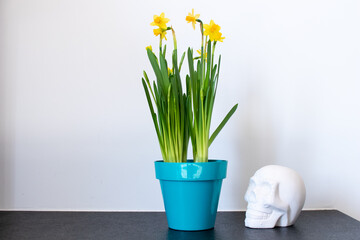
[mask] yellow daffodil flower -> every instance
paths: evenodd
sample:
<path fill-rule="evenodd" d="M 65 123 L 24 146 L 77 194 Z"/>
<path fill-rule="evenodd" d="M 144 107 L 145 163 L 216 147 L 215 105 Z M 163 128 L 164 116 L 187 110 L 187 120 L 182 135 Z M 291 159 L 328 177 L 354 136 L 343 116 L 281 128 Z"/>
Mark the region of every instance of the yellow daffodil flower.
<path fill-rule="evenodd" d="M 167 31 L 166 33 L 166 29 L 158 28 L 159 29 L 154 29 L 153 31 L 155 36 L 156 36 L 160 35 L 161 39 L 165 38 L 165 40 L 167 40 L 166 35 Z"/>
<path fill-rule="evenodd" d="M 152 46 L 150 45 L 146 47 L 146 50 L 149 49 L 152 51 Z"/>
<path fill-rule="evenodd" d="M 218 25 L 212 20 L 211 19 L 210 24 L 204 24 L 204 26 L 205 32 L 204 30 L 204 35 L 209 36 L 210 40 L 213 41 L 218 41 L 222 42 L 222 41 L 224 38 L 220 32 L 221 27 Z"/>
<path fill-rule="evenodd" d="M 171 70 L 168 66 L 168 75 L 174 74 L 173 73 L 172 68 Z"/>
<path fill-rule="evenodd" d="M 204 56 L 205 62 L 207 59 L 207 51 L 206 53 L 205 51 Z M 201 50 L 197 50 L 197 52 L 200 56 L 201 58 Z"/>
<path fill-rule="evenodd" d="M 167 18 L 165 18 L 165 14 L 163 13 L 161 13 L 160 16 L 154 15 L 153 17 L 154 21 L 149 25 L 154 26 L 158 26 L 160 28 L 165 29 L 167 28 L 166 23 L 168 23 L 170 20 Z"/>
<path fill-rule="evenodd" d="M 223 41 L 224 38 L 225 40 L 225 37 L 222 37 L 222 33 L 218 32 L 219 33 L 215 35 L 214 41 L 224 42 Z"/>
<path fill-rule="evenodd" d="M 188 13 L 188 16 L 186 16 L 186 20 L 188 23 L 192 23 L 193 28 L 195 31 L 195 27 L 196 21 L 200 16 L 200 14 L 196 14 L 195 16 L 194 11 L 194 9 L 192 9 L 192 13 Z"/>

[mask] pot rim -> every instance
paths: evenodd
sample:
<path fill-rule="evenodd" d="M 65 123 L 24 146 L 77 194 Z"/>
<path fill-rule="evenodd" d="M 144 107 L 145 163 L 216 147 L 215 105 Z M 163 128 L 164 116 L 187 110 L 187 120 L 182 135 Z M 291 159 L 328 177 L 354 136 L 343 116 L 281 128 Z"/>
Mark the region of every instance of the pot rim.
<path fill-rule="evenodd" d="M 155 161 L 155 166 L 156 178 L 160 180 L 175 181 L 205 181 L 218 180 L 226 178 L 227 160 L 223 160 L 209 159 L 209 162 L 193 162 L 191 159 L 190 162 L 179 163 L 165 162 L 162 160 Z"/>

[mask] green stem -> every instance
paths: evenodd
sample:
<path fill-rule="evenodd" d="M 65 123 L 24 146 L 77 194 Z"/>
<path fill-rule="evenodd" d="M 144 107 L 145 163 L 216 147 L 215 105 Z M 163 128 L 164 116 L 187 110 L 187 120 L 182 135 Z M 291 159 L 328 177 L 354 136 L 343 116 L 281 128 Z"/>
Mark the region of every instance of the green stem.
<path fill-rule="evenodd" d="M 159 50 L 159 57 L 162 53 L 162 38 L 160 34 Z"/>
<path fill-rule="evenodd" d="M 171 27 L 173 38 L 174 46 L 174 50 L 177 49 L 177 44 L 175 32 L 173 28 Z"/>

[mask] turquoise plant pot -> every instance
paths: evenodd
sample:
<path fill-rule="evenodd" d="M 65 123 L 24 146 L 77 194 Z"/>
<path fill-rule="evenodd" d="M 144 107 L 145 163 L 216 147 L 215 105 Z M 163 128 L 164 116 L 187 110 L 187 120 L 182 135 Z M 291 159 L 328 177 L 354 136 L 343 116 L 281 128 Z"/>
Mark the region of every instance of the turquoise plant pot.
<path fill-rule="evenodd" d="M 197 231 L 210 229 L 214 228 L 219 198 L 221 189 L 222 181 L 226 176 L 227 165 L 227 161 L 223 160 L 209 160 L 209 162 L 199 163 L 194 163 L 191 159 L 186 163 L 169 163 L 161 161 L 155 161 L 156 178 L 160 180 L 166 214 L 169 228 L 176 230 L 189 231 Z"/>

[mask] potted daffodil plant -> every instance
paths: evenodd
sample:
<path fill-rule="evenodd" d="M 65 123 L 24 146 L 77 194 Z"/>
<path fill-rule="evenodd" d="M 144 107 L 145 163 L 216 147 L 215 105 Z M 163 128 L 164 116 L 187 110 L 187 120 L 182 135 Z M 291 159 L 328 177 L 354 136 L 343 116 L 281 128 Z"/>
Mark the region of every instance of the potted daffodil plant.
<path fill-rule="evenodd" d="M 147 54 L 155 76 L 155 80 L 151 82 L 146 72 L 143 73 L 142 82 L 157 136 L 163 160 L 155 162 L 156 176 L 160 183 L 169 227 L 176 230 L 193 231 L 210 229 L 214 227 L 222 180 L 226 177 L 227 161 L 208 159 L 208 150 L 213 141 L 236 110 L 237 104 L 233 106 L 215 130 L 210 134 L 211 119 L 218 85 L 221 57 L 215 58 L 215 51 L 216 45 L 224 40 L 219 26 L 212 19 L 209 24 L 205 24 L 199 19 L 200 15 L 192 11 L 185 19 L 194 29 L 199 25 L 201 36 L 201 49 L 197 51 L 200 56 L 195 56 L 191 47 L 178 58 L 176 34 L 174 28 L 167 26 L 170 20 L 162 13 L 153 17 L 154 35 L 159 37 L 159 46 L 157 51 L 150 46 L 146 48 Z M 173 50 L 169 62 L 166 57 L 167 46 L 165 42 L 168 32 L 171 32 L 173 41 Z M 188 65 L 188 72 L 183 80 L 180 73 L 185 61 Z M 187 158 L 190 139 L 192 147 L 193 159 Z"/>

